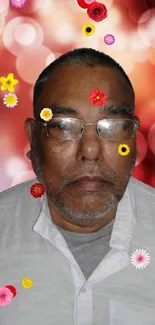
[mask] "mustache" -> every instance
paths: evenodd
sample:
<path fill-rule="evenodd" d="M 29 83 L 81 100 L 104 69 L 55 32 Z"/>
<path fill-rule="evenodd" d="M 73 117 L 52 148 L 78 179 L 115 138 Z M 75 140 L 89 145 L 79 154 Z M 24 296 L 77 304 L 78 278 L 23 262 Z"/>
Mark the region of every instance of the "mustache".
<path fill-rule="evenodd" d="M 93 177 L 93 176 L 97 176 L 102 178 L 107 182 L 111 183 L 115 183 L 117 181 L 117 177 L 115 173 L 110 170 L 111 171 L 100 169 L 97 167 L 92 166 L 92 167 L 79 168 L 78 171 L 76 168 L 76 174 L 74 169 L 73 173 L 71 172 L 67 175 L 65 175 L 62 179 L 61 185 L 63 186 L 63 187 L 68 185 L 73 182 L 74 182 L 75 179 L 79 178 L 83 175 L 88 175 L 88 174 Z"/>

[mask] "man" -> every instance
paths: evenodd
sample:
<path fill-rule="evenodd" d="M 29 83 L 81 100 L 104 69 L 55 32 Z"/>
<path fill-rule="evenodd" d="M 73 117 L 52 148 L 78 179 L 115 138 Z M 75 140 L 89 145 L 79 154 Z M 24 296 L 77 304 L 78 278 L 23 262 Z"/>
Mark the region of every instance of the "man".
<path fill-rule="evenodd" d="M 7 325 L 116 325 L 138 325 L 155 324 L 155 222 L 155 189 L 131 177 L 137 157 L 136 134 L 139 127 L 139 119 L 134 116 L 135 97 L 133 87 L 123 69 L 110 57 L 92 49 L 83 48 L 67 53 L 52 63 L 41 73 L 34 87 L 34 119 L 28 118 L 25 124 L 31 148 L 27 154 L 37 178 L 27 181 L 1 193 L 0 200 L 0 272 L 1 300 L 5 301 L 6 295 L 14 295 L 8 304 L 0 306 L 0 325 Z M 42 193 L 38 198 L 36 183 L 42 187 Z"/>

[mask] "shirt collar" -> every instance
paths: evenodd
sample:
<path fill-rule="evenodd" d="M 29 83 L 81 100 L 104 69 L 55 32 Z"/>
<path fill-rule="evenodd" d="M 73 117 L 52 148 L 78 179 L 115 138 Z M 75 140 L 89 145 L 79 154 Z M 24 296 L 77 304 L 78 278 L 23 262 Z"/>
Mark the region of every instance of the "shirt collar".
<path fill-rule="evenodd" d="M 131 199 L 130 182 L 123 196 L 118 205 L 114 223 L 112 232 L 109 245 L 112 248 L 129 251 L 131 239 L 132 237 L 133 227 L 136 221 L 134 211 L 134 207 Z M 49 208 L 46 194 L 40 198 L 41 203 L 42 207 L 38 218 L 33 228 L 33 230 L 41 236 L 45 238 L 58 247 L 58 246 L 55 244 L 59 242 L 54 240 L 57 236 L 63 244 L 65 244 L 65 240 L 59 230 L 53 222 L 51 217 Z"/>

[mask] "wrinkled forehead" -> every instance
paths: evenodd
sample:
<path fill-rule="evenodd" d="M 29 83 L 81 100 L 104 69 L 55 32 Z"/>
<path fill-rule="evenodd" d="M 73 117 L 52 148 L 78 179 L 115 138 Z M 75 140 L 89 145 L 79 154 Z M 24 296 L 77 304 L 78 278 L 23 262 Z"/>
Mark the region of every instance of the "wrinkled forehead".
<path fill-rule="evenodd" d="M 121 106 L 125 103 L 130 106 L 133 106 L 131 91 L 126 80 L 117 69 L 107 67 L 105 68 L 101 66 L 89 67 L 82 66 L 78 65 L 73 65 L 69 66 L 64 66 L 58 69 L 50 76 L 46 79 L 45 85 L 40 98 L 40 102 L 44 107 L 48 107 L 52 104 L 64 107 L 70 107 L 75 109 L 79 114 L 80 118 L 87 118 L 93 116 L 97 118 L 102 110 L 104 113 L 104 108 L 111 105 Z M 93 90 L 98 88 L 103 90 L 107 95 L 106 103 L 102 107 L 92 106 L 89 99 L 89 95 Z"/>

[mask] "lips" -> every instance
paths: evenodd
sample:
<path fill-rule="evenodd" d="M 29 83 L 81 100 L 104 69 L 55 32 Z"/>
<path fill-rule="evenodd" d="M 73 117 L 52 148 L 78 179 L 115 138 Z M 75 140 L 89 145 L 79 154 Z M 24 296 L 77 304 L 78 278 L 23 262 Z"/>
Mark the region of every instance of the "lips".
<path fill-rule="evenodd" d="M 77 187 L 84 190 L 91 191 L 97 191 L 104 187 L 107 183 L 103 178 L 96 176 L 92 177 L 86 176 L 79 178 L 75 180 L 72 182 L 72 186 Z"/>

